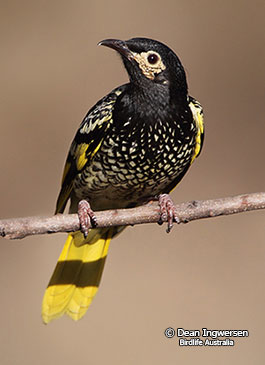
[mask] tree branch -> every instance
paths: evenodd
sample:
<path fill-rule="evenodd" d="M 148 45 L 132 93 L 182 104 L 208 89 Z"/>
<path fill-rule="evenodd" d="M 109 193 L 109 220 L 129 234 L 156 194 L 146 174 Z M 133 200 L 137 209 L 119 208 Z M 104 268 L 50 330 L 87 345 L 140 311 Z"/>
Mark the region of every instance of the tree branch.
<path fill-rule="evenodd" d="M 201 201 L 195 201 L 183 203 L 176 205 L 177 212 L 181 223 L 186 223 L 194 220 L 238 213 L 260 209 L 265 209 L 265 192 L 240 195 L 239 196 Z M 59 214 L 52 216 L 19 218 L 0 220 L 0 236 L 10 239 L 20 239 L 30 235 L 45 234 L 49 233 L 79 231 L 79 222 L 77 214 Z M 160 211 L 157 201 L 149 204 L 134 208 L 104 211 L 100 211 L 96 212 L 98 227 L 107 227 L 123 225 L 131 225 L 147 223 L 157 223 L 160 219 Z"/>

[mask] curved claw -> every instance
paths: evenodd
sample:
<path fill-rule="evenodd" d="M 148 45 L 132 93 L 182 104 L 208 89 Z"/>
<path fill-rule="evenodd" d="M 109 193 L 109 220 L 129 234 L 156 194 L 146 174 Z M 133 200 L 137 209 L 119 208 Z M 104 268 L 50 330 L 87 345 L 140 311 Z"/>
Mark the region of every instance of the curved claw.
<path fill-rule="evenodd" d="M 91 208 L 89 202 L 86 200 L 81 200 L 78 205 L 78 215 L 80 223 L 80 227 L 81 231 L 84 235 L 85 239 L 87 236 L 89 231 L 90 225 L 89 223 L 91 223 L 91 225 L 94 229 L 97 225 L 97 220 L 94 212 Z"/>
<path fill-rule="evenodd" d="M 169 233 L 171 230 L 173 226 L 173 222 L 180 223 L 180 220 L 177 214 L 175 206 L 172 200 L 168 194 L 160 194 L 158 198 L 160 207 L 161 215 L 161 221 L 165 221 L 165 219 L 168 223 L 168 224 L 166 232 Z"/>

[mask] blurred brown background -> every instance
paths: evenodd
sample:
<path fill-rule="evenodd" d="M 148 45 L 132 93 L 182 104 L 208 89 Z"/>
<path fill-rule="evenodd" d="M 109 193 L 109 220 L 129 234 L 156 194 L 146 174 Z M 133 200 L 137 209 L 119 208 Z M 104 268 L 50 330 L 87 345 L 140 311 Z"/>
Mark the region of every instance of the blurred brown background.
<path fill-rule="evenodd" d="M 146 36 L 166 42 L 179 55 L 187 71 L 190 93 L 200 100 L 205 109 L 206 137 L 204 151 L 173 195 L 175 202 L 227 196 L 264 190 L 264 135 L 265 131 L 264 114 L 264 1 L 157 0 L 133 1 L 1 1 L 0 30 L 1 43 L 0 74 L 1 125 L 0 146 L 1 179 L 0 184 L 1 218 L 53 214 L 63 167 L 71 140 L 87 109 L 113 88 L 127 81 L 127 76 L 115 51 L 95 46 L 99 40 L 112 37 L 126 39 L 136 36 Z M 1 239 L 0 285 L 1 289 L 0 322 L 0 360 L 1 364 L 181 364 L 264 364 L 264 275 L 265 237 L 264 211 L 199 221 L 175 227 L 170 235 L 165 234 L 165 226 L 148 225 L 129 228 L 112 243 L 100 290 L 85 318 L 76 324 L 66 317 L 44 327 L 40 317 L 42 296 L 55 264 L 66 235 L 40 236 L 12 242 Z M 177 338 L 166 339 L 163 332 L 168 326 L 189 329 L 248 329 L 250 337 L 236 339 L 234 348 L 184 348 L 178 346 Z"/>

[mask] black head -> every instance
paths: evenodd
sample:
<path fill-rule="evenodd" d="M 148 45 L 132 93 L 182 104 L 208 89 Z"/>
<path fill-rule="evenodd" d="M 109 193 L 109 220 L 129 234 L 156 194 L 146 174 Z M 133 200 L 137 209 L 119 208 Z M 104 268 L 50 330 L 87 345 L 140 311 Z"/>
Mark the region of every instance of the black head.
<path fill-rule="evenodd" d="M 167 89 L 170 93 L 170 94 L 187 97 L 187 85 L 185 72 L 179 59 L 171 49 L 162 43 L 148 38 L 132 38 L 132 39 L 125 41 L 114 39 L 107 39 L 100 42 L 99 45 L 103 45 L 115 49 L 121 55 L 130 78 L 130 81 L 142 89 L 151 89 L 159 87 L 159 89 Z"/>

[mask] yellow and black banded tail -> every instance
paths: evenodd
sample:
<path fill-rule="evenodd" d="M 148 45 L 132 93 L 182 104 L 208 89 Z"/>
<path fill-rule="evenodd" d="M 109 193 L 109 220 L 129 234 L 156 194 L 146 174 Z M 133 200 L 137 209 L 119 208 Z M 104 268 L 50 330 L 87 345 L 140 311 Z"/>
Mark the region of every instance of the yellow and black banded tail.
<path fill-rule="evenodd" d="M 104 266 L 108 250 L 109 244 L 113 234 L 113 228 L 94 229 L 90 231 L 86 240 L 80 231 L 69 234 L 62 251 L 53 274 L 44 295 L 42 307 L 42 316 L 44 323 L 48 323 L 52 320 L 60 317 L 65 313 L 75 320 L 79 320 L 86 312 L 90 304 L 98 289 Z"/>

